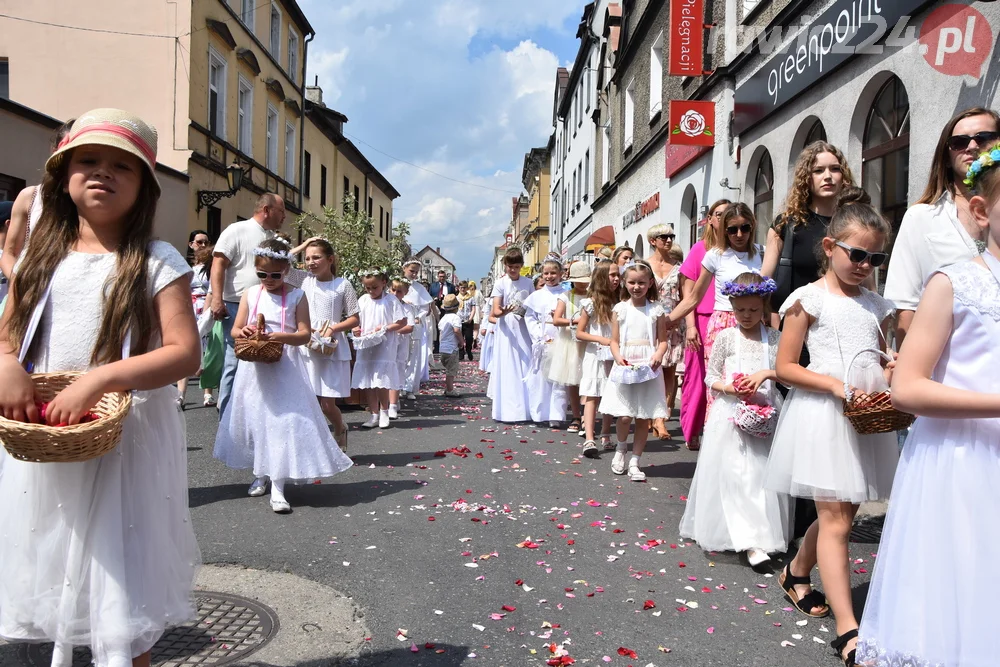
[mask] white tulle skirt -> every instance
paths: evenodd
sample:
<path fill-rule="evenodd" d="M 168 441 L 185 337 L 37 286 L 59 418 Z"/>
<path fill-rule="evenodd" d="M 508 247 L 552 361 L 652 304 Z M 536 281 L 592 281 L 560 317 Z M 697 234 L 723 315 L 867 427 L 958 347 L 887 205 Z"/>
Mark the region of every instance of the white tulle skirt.
<path fill-rule="evenodd" d="M 991 593 L 1000 590 L 1000 539 L 996 518 L 1000 510 L 997 491 L 1000 486 L 1000 419 L 945 420 L 921 417 L 915 422 L 906 441 L 893 486 L 892 496 L 860 629 L 858 664 L 885 667 L 900 665 L 955 667 L 991 667 L 999 662 L 1000 636 L 996 631 L 994 603 Z"/>
<path fill-rule="evenodd" d="M 481 371 L 490 372 L 490 365 L 492 360 L 495 334 L 489 330 L 480 342 L 480 352 L 479 367 Z"/>
<path fill-rule="evenodd" d="M 687 505 L 680 523 L 680 535 L 695 540 L 702 549 L 709 551 L 743 551 L 755 547 L 770 552 L 785 552 L 791 534 L 790 497 L 764 489 L 764 475 L 770 448 L 770 440 L 753 437 L 740 430 L 730 421 L 737 399 L 720 395 L 712 404 L 706 425 L 696 469 L 688 495 Z"/>
<path fill-rule="evenodd" d="M 194 613 L 190 595 L 200 555 L 188 512 L 187 458 L 185 424 L 174 403 L 175 389 L 169 387 L 136 394 L 117 449 L 103 457 L 80 463 L 24 463 L 3 454 L 0 469 L 0 564 L 0 635 L 8 640 L 90 645 L 97 666 L 132 664 L 130 659 L 149 650 L 167 628 L 187 621 Z"/>
<path fill-rule="evenodd" d="M 657 376 L 645 382 L 634 384 L 621 384 L 608 380 L 604 387 L 603 397 L 599 405 L 599 412 L 605 415 L 620 416 L 627 416 L 639 419 L 656 419 L 668 417 L 666 400 L 662 375 Z"/>
<path fill-rule="evenodd" d="M 831 394 L 792 389 L 781 412 L 773 440 L 765 476 L 765 488 L 777 492 L 821 501 L 858 503 L 888 499 L 898 459 L 898 442 L 896 434 L 859 435 L 844 415 L 842 401 Z M 826 372 L 820 368 L 809 368 L 815 372 L 842 378 L 841 372 Z"/>
<path fill-rule="evenodd" d="M 349 397 L 351 390 L 351 374 L 350 361 L 333 359 L 319 354 L 303 346 L 299 350 L 308 380 L 316 396 L 340 398 Z"/>
<path fill-rule="evenodd" d="M 580 396 L 593 397 L 602 397 L 607 383 L 612 361 L 601 361 L 589 349 L 585 351 L 581 365 L 581 377 L 579 387 Z"/>
<path fill-rule="evenodd" d="M 560 327 L 558 336 L 553 344 L 553 348 L 546 361 L 545 374 L 550 381 L 560 385 L 569 386 L 578 386 L 581 380 L 583 355 L 585 344 L 577 341 L 574 334 L 566 327 Z"/>
<path fill-rule="evenodd" d="M 275 363 L 240 362 L 234 382 L 233 397 L 222 417 L 216 439 L 213 455 L 229 467 L 236 469 L 251 469 L 256 477 L 268 476 L 273 479 L 310 482 L 319 478 L 331 477 L 351 467 L 353 463 L 339 448 L 300 365 L 299 355 L 286 346 L 281 360 Z"/>

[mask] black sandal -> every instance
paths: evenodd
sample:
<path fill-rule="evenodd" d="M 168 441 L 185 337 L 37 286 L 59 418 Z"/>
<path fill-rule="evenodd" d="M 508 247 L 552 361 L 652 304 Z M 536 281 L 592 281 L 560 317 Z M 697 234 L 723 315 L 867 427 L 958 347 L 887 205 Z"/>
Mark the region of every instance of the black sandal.
<path fill-rule="evenodd" d="M 849 641 L 858 637 L 858 629 L 853 629 L 831 641 L 830 645 L 836 652 L 838 656 L 843 662 L 846 667 L 855 667 L 856 648 L 851 650 L 846 657 L 842 655 L 842 650 Z"/>
<path fill-rule="evenodd" d="M 793 586 L 805 584 L 811 585 L 811 580 L 809 576 L 795 576 L 791 574 L 789 562 L 779 575 L 779 584 L 785 592 L 786 596 L 799 611 L 812 618 L 824 618 L 831 613 L 825 597 L 821 592 L 814 590 L 799 599 Z M 823 613 L 812 613 L 813 608 L 824 608 Z"/>

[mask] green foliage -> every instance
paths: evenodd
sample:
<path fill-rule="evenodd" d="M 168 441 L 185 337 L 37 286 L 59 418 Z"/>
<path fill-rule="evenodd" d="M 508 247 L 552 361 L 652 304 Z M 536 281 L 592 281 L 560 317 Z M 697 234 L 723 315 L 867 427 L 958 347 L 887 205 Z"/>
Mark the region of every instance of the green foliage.
<path fill-rule="evenodd" d="M 306 238 L 317 236 L 324 238 L 332 244 L 340 260 L 340 275 L 348 279 L 360 295 L 364 290 L 357 272 L 366 269 L 383 268 L 390 277 L 402 275 L 401 265 L 411 249 L 408 243 L 409 227 L 406 222 L 396 222 L 393 227 L 390 240 L 384 247 L 377 238 L 374 220 L 362 210 L 354 211 L 354 198 L 350 195 L 345 199 L 343 211 L 333 207 L 324 207 L 323 218 L 311 213 L 305 213 L 297 219 L 293 226 Z"/>

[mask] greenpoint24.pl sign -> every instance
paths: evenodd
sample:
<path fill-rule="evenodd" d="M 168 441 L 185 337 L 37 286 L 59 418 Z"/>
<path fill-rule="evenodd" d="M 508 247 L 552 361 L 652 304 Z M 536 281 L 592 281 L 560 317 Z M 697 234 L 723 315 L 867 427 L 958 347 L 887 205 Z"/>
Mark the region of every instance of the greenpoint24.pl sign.
<path fill-rule="evenodd" d="M 734 134 L 739 134 L 762 120 L 856 55 L 881 55 L 884 43 L 894 46 L 913 42 L 916 37 L 916 25 L 911 19 L 929 0 L 839 0 L 808 24 L 790 40 L 794 27 L 783 33 L 783 26 L 774 26 L 756 40 L 752 48 L 762 53 L 769 49 L 776 54 L 764 66 L 736 89 L 734 99 Z"/>

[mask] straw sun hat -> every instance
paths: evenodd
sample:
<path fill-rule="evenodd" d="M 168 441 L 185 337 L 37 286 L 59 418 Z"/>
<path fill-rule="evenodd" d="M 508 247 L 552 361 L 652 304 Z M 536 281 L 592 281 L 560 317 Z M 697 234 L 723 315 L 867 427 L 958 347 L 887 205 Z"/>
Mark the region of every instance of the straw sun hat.
<path fill-rule="evenodd" d="M 573 263 L 570 268 L 568 281 L 574 283 L 589 283 L 591 280 L 591 272 L 589 267 L 585 262 L 580 261 Z"/>
<path fill-rule="evenodd" d="M 76 119 L 69 132 L 46 162 L 46 171 L 52 171 L 60 164 L 62 155 L 73 148 L 86 145 L 104 145 L 120 149 L 139 158 L 147 168 L 154 184 L 157 195 L 160 195 L 160 187 L 155 171 L 157 144 L 157 131 L 136 115 L 118 109 L 108 108 L 99 108 L 85 113 Z"/>

